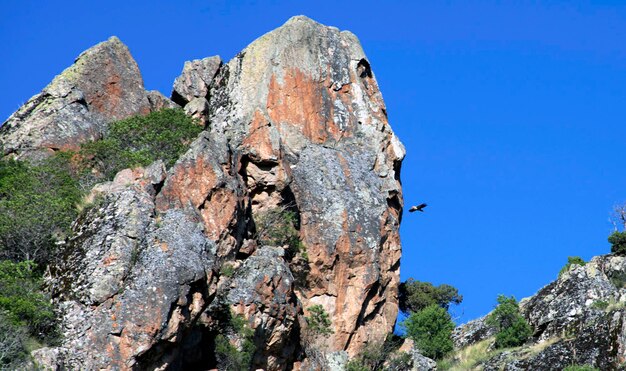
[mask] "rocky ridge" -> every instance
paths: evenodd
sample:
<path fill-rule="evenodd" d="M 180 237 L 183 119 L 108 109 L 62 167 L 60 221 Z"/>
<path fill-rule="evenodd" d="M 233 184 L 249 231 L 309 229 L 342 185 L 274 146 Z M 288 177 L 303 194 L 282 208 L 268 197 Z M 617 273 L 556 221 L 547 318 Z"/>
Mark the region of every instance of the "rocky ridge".
<path fill-rule="evenodd" d="M 558 279 L 544 287 L 533 296 L 520 301 L 520 310 L 533 329 L 533 335 L 527 344 L 521 347 L 492 353 L 480 366 L 483 370 L 560 370 L 571 365 L 589 365 L 602 370 L 615 370 L 624 368 L 626 360 L 626 287 L 626 257 L 613 255 L 596 256 L 584 266 L 574 265 L 570 270 L 563 273 Z M 483 317 L 461 326 L 455 330 L 454 338 L 456 347 L 460 349 L 473 346 L 492 337 L 496 331 L 486 325 Z"/>
<path fill-rule="evenodd" d="M 368 343 L 382 342 L 394 326 L 398 310 L 397 293 L 401 247 L 398 232 L 402 210 L 400 169 L 405 150 L 389 126 L 384 103 L 369 63 L 355 35 L 299 16 L 289 20 L 286 24 L 256 40 L 226 64 L 218 56 L 185 63 L 182 75 L 175 80 L 171 100 L 157 93 L 145 91 L 139 70 L 126 47 L 115 37 L 86 51 L 48 86 L 10 117 L 0 129 L 4 155 L 34 160 L 100 137 L 111 121 L 178 104 L 207 127 L 174 166 L 167 170 L 161 162 L 120 172 L 113 181 L 95 187 L 91 196 L 97 201 L 74 222 L 72 237 L 65 243 L 64 262 L 52 268 L 49 283 L 62 313 L 63 342 L 59 347 L 40 349 L 33 354 L 39 362 L 53 369 L 206 369 L 215 366 L 216 335 L 224 332 L 235 347 L 245 341 L 241 334 L 225 329 L 230 317 L 240 315 L 253 331 L 253 366 L 269 370 L 324 368 L 326 360 L 312 354 L 356 354 Z M 276 210 L 293 212 L 303 251 L 260 243 L 257 230 L 264 215 Z M 330 316 L 332 335 L 323 339 L 307 330 L 308 308 L 318 305 Z"/>

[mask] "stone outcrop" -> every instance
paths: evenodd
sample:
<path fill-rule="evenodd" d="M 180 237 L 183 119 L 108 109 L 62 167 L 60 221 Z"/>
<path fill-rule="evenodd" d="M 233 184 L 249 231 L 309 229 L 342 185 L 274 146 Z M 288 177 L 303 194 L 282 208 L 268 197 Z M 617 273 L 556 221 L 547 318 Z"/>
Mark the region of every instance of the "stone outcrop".
<path fill-rule="evenodd" d="M 553 282 L 541 289 L 535 295 L 520 302 L 520 310 L 534 331 L 532 339 L 526 345 L 500 353 L 482 364 L 485 370 L 547 370 L 562 369 L 570 365 L 590 365 L 602 370 L 616 370 L 626 361 L 626 288 L 626 257 L 611 255 L 597 256 L 583 266 L 574 266 Z M 483 318 L 468 323 L 455 330 L 455 345 L 459 347 L 468 346 L 493 336 L 495 330 L 488 328 Z"/>
<path fill-rule="evenodd" d="M 293 17 L 282 27 L 259 38 L 219 70 L 210 90 L 210 130 L 213 135 L 227 137 L 231 146 L 236 148 L 241 160 L 239 171 L 246 184 L 253 217 L 267 208 L 291 205 L 300 216 L 300 234 L 308 255 L 310 268 L 305 286 L 295 291 L 304 308 L 321 304 L 332 318 L 334 332 L 329 341 L 335 349 L 345 349 L 352 355 L 367 342 L 380 341 L 393 327 L 397 313 L 397 296 L 400 244 L 398 233 L 402 204 L 399 174 L 404 148 L 392 132 L 387 120 L 384 103 L 367 59 L 356 37 L 350 33 L 321 25 L 305 17 Z"/>
<path fill-rule="evenodd" d="M 112 369 L 206 369 L 216 366 L 216 336 L 224 333 L 234 347 L 241 347 L 248 336 L 233 330 L 233 318 L 243 319 L 254 343 L 253 366 L 269 370 L 326 368 L 324 354 L 338 353 L 354 356 L 368 343 L 381 343 L 394 326 L 398 310 L 397 294 L 401 247 L 398 233 L 403 205 L 399 174 L 405 150 L 390 128 L 382 98 L 369 63 L 355 35 L 299 16 L 254 42 L 226 64 L 218 56 L 185 63 L 182 75 L 175 80 L 171 101 L 156 92 L 145 93 L 137 67 L 124 45 L 114 38 L 87 51 L 68 69 L 8 120 L 0 133 L 6 153 L 27 157 L 34 153 L 72 148 L 81 141 L 97 138 L 110 120 L 179 104 L 187 113 L 204 121 L 206 128 L 169 170 L 159 161 L 148 167 L 122 170 L 112 182 L 97 185 L 90 196 L 94 206 L 83 212 L 73 226 L 73 236 L 64 245 L 65 262 L 50 269 L 49 284 L 62 313 L 64 338 L 62 346 L 37 351 L 38 360 L 51 368 Z M 320 306 L 331 320 L 328 337 L 307 328 L 312 306 Z M 278 242 L 258 237 L 277 222 L 295 230 L 298 241 Z M 280 215 L 289 221 L 277 219 L 268 224 L 267 215 Z"/>
<path fill-rule="evenodd" d="M 142 78 L 138 67 L 126 46 L 116 36 L 95 46 L 82 53 L 70 67 L 65 70 L 38 94 L 33 97 L 4 122 L 0 128 L 1 155 L 11 154 L 19 158 L 39 158 L 59 150 L 76 149 L 80 143 L 99 138 L 106 129 L 108 123 L 134 115 L 150 113 L 151 109 L 170 105 L 168 99 L 155 93 L 145 91 Z"/>

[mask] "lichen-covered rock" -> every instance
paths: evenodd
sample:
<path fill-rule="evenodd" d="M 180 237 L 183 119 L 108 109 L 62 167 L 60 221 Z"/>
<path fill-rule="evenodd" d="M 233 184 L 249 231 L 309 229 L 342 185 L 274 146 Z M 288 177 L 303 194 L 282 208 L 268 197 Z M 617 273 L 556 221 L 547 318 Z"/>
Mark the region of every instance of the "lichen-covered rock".
<path fill-rule="evenodd" d="M 284 250 L 280 248 L 262 247 L 252 256 L 245 260 L 228 283 L 230 287 L 226 289 L 226 300 L 231 306 L 233 313 L 243 315 L 257 332 L 257 343 L 256 366 L 265 369 L 284 369 L 294 361 L 298 345 L 298 329 L 297 316 L 302 311 L 293 290 L 294 279 L 287 263 L 284 258 Z"/>
<path fill-rule="evenodd" d="M 192 361 L 185 353 L 185 342 L 195 330 L 192 325 L 201 315 L 207 304 L 204 299 L 211 296 L 216 250 L 215 244 L 205 236 L 201 223 L 178 210 L 170 210 L 155 216 L 155 208 L 152 196 L 138 181 L 121 188 L 111 187 L 104 195 L 101 204 L 96 204 L 77 221 L 74 236 L 69 242 L 66 250 L 68 254 L 62 265 L 56 267 L 51 282 L 64 316 L 63 323 L 64 343 L 57 352 L 65 368 L 98 369 L 104 368 L 124 369 L 174 365 Z"/>
<path fill-rule="evenodd" d="M 36 159 L 49 154 L 56 150 L 74 149 L 82 142 L 99 138 L 106 129 L 106 125 L 110 122 L 138 114 L 150 113 L 150 105 L 139 69 L 126 46 L 116 36 L 95 46 L 82 53 L 73 64 L 59 75 L 40 93 L 34 96 L 9 118 L 0 128 L 1 155 L 13 154 L 19 157 Z"/>
<path fill-rule="evenodd" d="M 486 339 L 495 335 L 496 331 L 495 327 L 488 326 L 485 322 L 487 317 L 480 317 L 482 318 L 470 321 L 454 329 L 452 336 L 455 348 L 462 348 L 468 345 L 473 344 Z"/>
<path fill-rule="evenodd" d="M 158 111 L 165 108 L 179 108 L 180 106 L 172 101 L 166 97 L 161 93 L 155 90 L 147 92 L 147 98 L 150 104 L 150 112 Z"/>
<path fill-rule="evenodd" d="M 222 64 L 220 56 L 214 56 L 198 60 L 188 61 L 184 63 L 182 74 L 175 79 L 171 99 L 182 106 L 184 106 L 195 98 L 207 98 L 210 86 L 219 68 Z"/>
<path fill-rule="evenodd" d="M 292 204 L 299 211 L 301 237 L 310 260 L 306 286 L 296 291 L 305 308 L 319 303 L 331 315 L 334 333 L 328 341 L 335 350 L 344 349 L 353 355 L 367 342 L 379 342 L 392 330 L 397 314 L 397 289 L 399 278 L 400 243 L 398 233 L 402 204 L 399 174 L 404 148 L 392 132 L 387 120 L 384 103 L 368 61 L 356 37 L 351 33 L 324 26 L 300 15 L 291 19 L 283 26 L 259 38 L 218 71 L 210 91 L 210 126 L 212 135 L 227 137 L 231 146 L 237 148 L 242 158 L 241 173 L 247 182 L 254 171 L 254 180 L 262 178 L 259 169 L 268 174 L 265 182 L 248 182 L 248 194 L 255 210 L 282 204 Z"/>

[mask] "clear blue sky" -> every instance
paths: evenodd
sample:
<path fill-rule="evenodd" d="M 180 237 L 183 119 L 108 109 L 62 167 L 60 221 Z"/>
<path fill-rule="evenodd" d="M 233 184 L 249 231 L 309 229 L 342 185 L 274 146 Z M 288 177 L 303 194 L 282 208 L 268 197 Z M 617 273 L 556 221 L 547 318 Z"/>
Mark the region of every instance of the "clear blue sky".
<path fill-rule="evenodd" d="M 610 251 L 606 238 L 612 228 L 608 218 L 613 205 L 626 201 L 626 4 L 617 2 L 578 2 L 578 6 L 555 2 L 458 1 L 364 1 L 116 1 L 110 0 L 97 5 L 91 1 L 0 1 L 2 57 L 0 61 L 0 121 L 4 119 L 66 67 L 85 49 L 115 34 L 129 46 L 142 71 L 147 88 L 169 94 L 173 80 L 179 73 L 185 60 L 218 54 L 228 60 L 255 38 L 285 22 L 291 15 L 304 14 L 326 24 L 353 31 L 361 40 L 383 92 L 392 126 L 408 150 L 402 173 L 406 207 L 423 201 L 429 204 L 424 214 L 405 214 L 402 227 L 403 254 L 402 277 L 455 285 L 466 298 L 454 311 L 461 322 L 489 312 L 499 292 L 525 298 L 554 279 L 569 254 L 587 258 Z"/>

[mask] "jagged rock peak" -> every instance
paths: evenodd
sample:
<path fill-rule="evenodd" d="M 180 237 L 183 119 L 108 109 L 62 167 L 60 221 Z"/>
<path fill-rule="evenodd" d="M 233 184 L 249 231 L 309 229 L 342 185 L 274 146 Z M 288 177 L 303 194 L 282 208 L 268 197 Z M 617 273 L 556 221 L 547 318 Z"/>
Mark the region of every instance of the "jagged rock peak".
<path fill-rule="evenodd" d="M 18 157 L 35 158 L 47 155 L 55 150 L 76 148 L 80 143 L 100 137 L 109 122 L 138 114 L 144 114 L 150 112 L 152 106 L 145 89 L 140 71 L 128 48 L 117 37 L 113 36 L 81 53 L 70 67 L 66 69 L 38 94 L 34 96 L 16 112 L 7 119 L 0 129 L 0 142 L 3 148 L 2 155 L 13 154 Z M 154 104 L 169 106 L 170 104 L 160 99 Z"/>
<path fill-rule="evenodd" d="M 258 38 L 219 70 L 209 94 L 210 106 L 208 121 L 212 135 L 227 137 L 230 144 L 243 158 L 240 173 L 244 174 L 253 212 L 281 204 L 284 193 L 292 196 L 301 220 L 300 236 L 307 247 L 311 270 L 308 275 L 308 288 L 297 292 L 304 308 L 321 304 L 333 319 L 333 334 L 328 342 L 332 349 L 343 349 L 354 355 L 367 343 L 380 341 L 392 329 L 396 319 L 400 245 L 398 231 L 402 206 L 401 187 L 399 181 L 400 165 L 406 151 L 389 126 L 383 100 L 369 62 L 358 40 L 353 34 L 323 25 L 303 16 L 292 18 L 282 26 Z"/>

